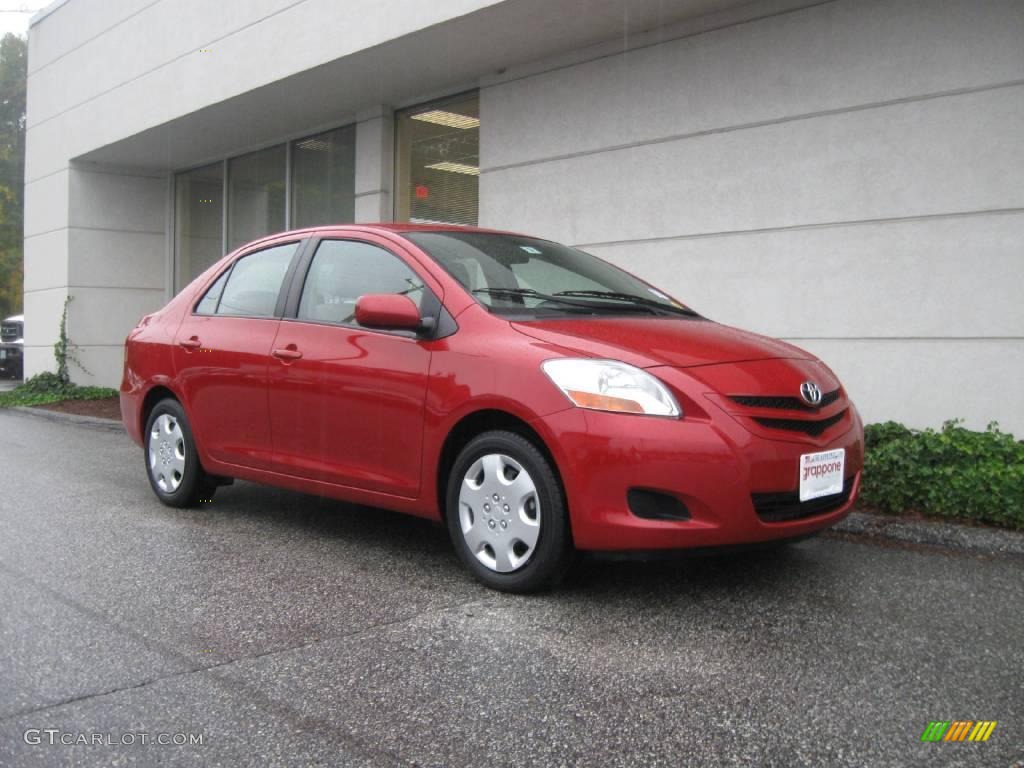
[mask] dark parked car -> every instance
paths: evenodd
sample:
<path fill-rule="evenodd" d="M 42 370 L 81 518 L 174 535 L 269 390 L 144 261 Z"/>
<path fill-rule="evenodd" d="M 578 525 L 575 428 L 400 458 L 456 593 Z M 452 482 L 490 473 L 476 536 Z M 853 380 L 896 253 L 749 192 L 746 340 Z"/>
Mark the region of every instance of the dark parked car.
<path fill-rule="evenodd" d="M 0 325 L 0 377 L 21 379 L 23 375 L 24 315 L 17 315 L 6 318 Z"/>

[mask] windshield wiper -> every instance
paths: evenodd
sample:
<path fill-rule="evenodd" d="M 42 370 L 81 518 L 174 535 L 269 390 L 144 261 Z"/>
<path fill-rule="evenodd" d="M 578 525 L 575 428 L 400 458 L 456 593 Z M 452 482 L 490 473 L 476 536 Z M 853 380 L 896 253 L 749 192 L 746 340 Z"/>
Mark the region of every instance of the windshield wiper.
<path fill-rule="evenodd" d="M 504 297 L 521 298 L 528 297 L 544 302 L 551 302 L 566 306 L 590 310 L 605 311 L 612 309 L 618 310 L 627 309 L 638 311 L 646 311 L 648 307 L 637 303 L 630 307 L 625 307 L 613 305 L 602 302 L 574 301 L 572 292 L 562 292 L 553 295 L 543 293 L 531 288 L 481 288 L 470 291 L 475 294 L 479 293 L 500 298 Z M 581 295 L 577 298 L 586 299 L 586 295 Z M 579 292 L 583 294 L 587 292 Z"/>
<path fill-rule="evenodd" d="M 528 296 L 541 298 L 545 299 L 552 298 L 533 289 L 527 288 L 480 288 L 472 290 L 472 294 L 481 293 L 500 297 L 505 295 L 517 297 Z"/>
<path fill-rule="evenodd" d="M 627 302 L 635 305 L 654 308 L 677 314 L 699 317 L 698 313 L 689 308 L 665 303 L 657 300 L 622 292 L 595 290 L 571 290 L 557 292 L 554 296 L 561 297 L 596 298 Z"/>

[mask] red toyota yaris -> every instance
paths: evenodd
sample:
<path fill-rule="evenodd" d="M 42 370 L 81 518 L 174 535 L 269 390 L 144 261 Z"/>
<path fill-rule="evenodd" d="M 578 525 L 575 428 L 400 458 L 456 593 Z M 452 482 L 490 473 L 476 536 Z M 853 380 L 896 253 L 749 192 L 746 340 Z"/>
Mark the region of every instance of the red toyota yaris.
<path fill-rule="evenodd" d="M 382 225 L 306 229 L 265 238 L 231 253 L 196 279 L 163 309 L 143 319 L 127 338 L 120 406 L 127 431 L 143 448 L 147 476 L 159 500 L 171 506 L 192 506 L 235 477 L 408 513 L 445 522 L 461 560 L 485 585 L 523 592 L 553 583 L 565 569 L 572 550 L 646 551 L 766 542 L 805 536 L 836 523 L 847 513 L 858 491 L 863 459 L 863 424 L 834 373 L 814 356 L 791 345 L 711 322 L 656 288 L 584 252 L 528 236 L 459 227 Z"/>

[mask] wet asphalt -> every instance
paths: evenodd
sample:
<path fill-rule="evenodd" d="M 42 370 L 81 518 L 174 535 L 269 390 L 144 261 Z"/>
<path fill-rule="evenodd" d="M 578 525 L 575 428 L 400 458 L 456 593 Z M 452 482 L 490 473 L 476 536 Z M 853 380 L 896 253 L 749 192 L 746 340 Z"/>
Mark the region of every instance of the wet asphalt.
<path fill-rule="evenodd" d="M 825 535 L 778 551 L 652 563 L 582 561 L 556 592 L 527 598 L 497 594 L 478 585 L 460 568 L 443 528 L 394 514 L 241 483 L 220 491 L 211 506 L 189 511 L 169 510 L 154 500 L 143 473 L 141 452 L 123 433 L 0 411 L 0 765 L 679 766 L 683 765 L 1008 766 L 1024 758 L 1024 558 Z M 988 743 L 920 743 L 920 735 L 930 720 L 998 720 Z M 202 745 L 153 744 L 181 733 L 202 737 Z"/>

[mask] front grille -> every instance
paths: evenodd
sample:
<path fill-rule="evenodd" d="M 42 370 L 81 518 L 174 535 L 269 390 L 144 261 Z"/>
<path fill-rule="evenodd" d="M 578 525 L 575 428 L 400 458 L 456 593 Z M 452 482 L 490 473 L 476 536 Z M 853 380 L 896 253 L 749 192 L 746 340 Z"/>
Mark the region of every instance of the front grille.
<path fill-rule="evenodd" d="M 782 522 L 801 519 L 827 513 L 836 510 L 849 500 L 852 490 L 854 477 L 850 477 L 845 480 L 842 492 L 838 494 L 800 502 L 798 492 L 772 493 L 760 493 L 750 494 L 755 511 L 762 522 Z"/>
<path fill-rule="evenodd" d="M 730 396 L 730 399 L 740 405 L 747 407 L 786 410 L 796 410 L 813 412 L 832 404 L 839 398 L 841 390 L 837 389 L 831 392 L 824 393 L 820 402 L 817 406 L 811 406 L 798 397 L 776 396 L 756 396 L 740 395 Z"/>
<path fill-rule="evenodd" d="M 840 422 L 847 413 L 847 408 L 830 417 L 819 420 L 809 420 L 762 418 L 754 418 L 756 422 L 768 428 L 786 431 L 800 432 L 813 437 L 819 436 L 831 427 Z"/>

